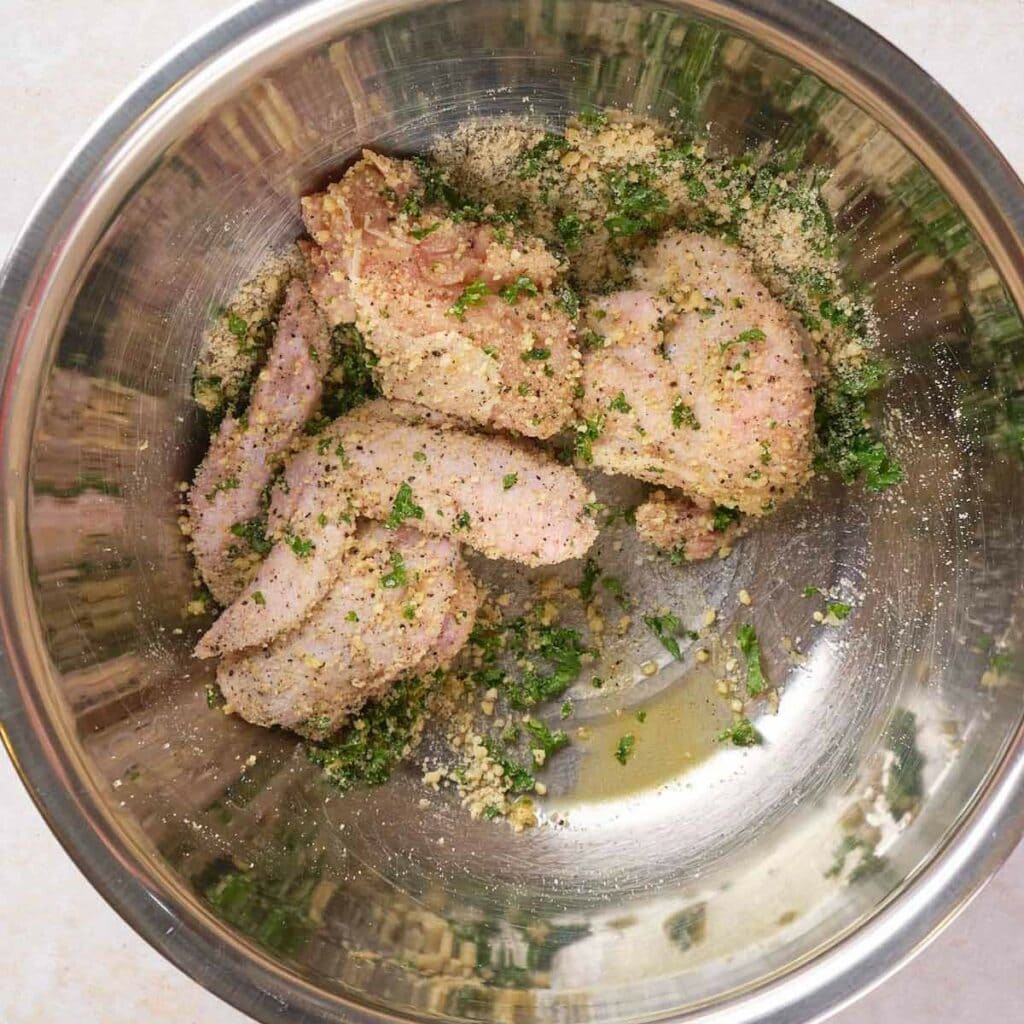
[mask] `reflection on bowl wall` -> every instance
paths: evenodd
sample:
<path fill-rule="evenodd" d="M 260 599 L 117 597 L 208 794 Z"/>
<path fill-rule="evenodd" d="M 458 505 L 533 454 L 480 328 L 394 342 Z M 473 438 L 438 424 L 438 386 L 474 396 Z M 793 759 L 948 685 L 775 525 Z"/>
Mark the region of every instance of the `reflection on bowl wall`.
<path fill-rule="evenodd" d="M 931 931 L 1011 848 L 1021 824 L 1021 613 L 1024 405 L 1021 395 L 1024 192 L 979 134 L 924 76 L 855 23 L 820 3 L 481 2 L 254 5 L 182 51 L 110 120 L 68 169 L 9 263 L 0 309 L 5 333 L 3 608 L 8 668 L 1 704 L 6 738 L 44 812 L 93 882 L 144 935 L 201 981 L 263 1020 L 400 1017 L 490 1020 L 805 1019 L 872 983 Z M 848 275 L 873 295 L 893 376 L 882 419 L 905 468 L 905 484 L 884 497 L 822 481 L 721 563 L 660 574 L 636 563 L 636 578 L 684 607 L 710 597 L 725 610 L 748 588 L 782 700 L 758 751 L 712 750 L 689 770 L 679 763 L 649 788 L 611 794 L 573 787 L 571 758 L 549 804 L 567 823 L 522 834 L 466 818 L 454 800 L 424 795 L 413 771 L 378 792 L 331 792 L 289 738 L 207 710 L 208 667 L 189 656 L 203 623 L 187 616 L 193 573 L 178 525 L 178 489 L 202 453 L 202 427 L 189 397 L 191 368 L 210 315 L 268 252 L 299 234 L 298 197 L 330 179 L 366 144 L 399 153 L 421 150 L 467 118 L 522 114 L 553 126 L 584 106 L 625 107 L 708 137 L 723 155 L 766 143 L 802 148 L 805 162 L 834 170 L 826 189 Z M 860 599 L 841 632 L 814 625 L 801 590 L 808 584 L 841 584 Z M 698 715 L 711 685 L 686 662 L 645 684 L 656 702 L 682 693 Z M 580 722 L 639 695 L 580 696 Z"/>

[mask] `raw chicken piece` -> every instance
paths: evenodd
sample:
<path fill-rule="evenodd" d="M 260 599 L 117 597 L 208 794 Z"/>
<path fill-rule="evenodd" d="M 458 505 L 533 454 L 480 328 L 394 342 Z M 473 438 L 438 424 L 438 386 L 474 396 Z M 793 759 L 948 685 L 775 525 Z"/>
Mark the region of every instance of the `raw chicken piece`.
<path fill-rule="evenodd" d="M 323 376 L 331 354 L 327 329 L 304 284 L 297 279 L 288 284 L 277 330 L 266 366 L 258 376 L 244 421 L 226 416 L 195 476 L 188 498 L 191 534 L 196 562 L 204 582 L 217 601 L 225 605 L 234 599 L 252 576 L 259 559 L 258 552 L 247 551 L 245 541 L 231 530 L 238 523 L 241 527 L 261 513 L 261 496 L 282 456 L 320 402 Z"/>
<path fill-rule="evenodd" d="M 551 437 L 567 424 L 579 367 L 572 322 L 552 291 L 561 266 L 537 238 L 518 236 L 511 227 L 498 228 L 451 216 L 436 187 L 424 182 L 414 164 L 364 151 L 363 158 L 325 192 L 303 198 L 304 221 L 316 245 L 305 248 L 312 267 L 314 295 L 329 318 L 353 318 L 379 360 L 375 372 L 385 396 L 435 408 L 480 424 L 540 438 Z"/>
<path fill-rule="evenodd" d="M 397 527 L 406 521 L 426 533 L 461 540 L 490 557 L 509 558 L 535 567 L 582 556 L 596 537 L 596 528 L 583 507 L 594 498 L 575 472 L 537 451 L 504 438 L 476 435 L 454 428 L 445 416 L 379 400 L 364 404 L 333 423 L 291 460 L 281 483 L 274 489 L 268 528 L 271 535 L 283 537 L 241 596 L 223 613 L 197 645 L 196 654 L 202 657 L 268 644 L 277 634 L 297 626 L 316 602 L 325 595 L 344 564 L 348 526 L 358 514 Z"/>
<path fill-rule="evenodd" d="M 753 515 L 763 514 L 793 494 L 810 477 L 815 385 L 804 355 L 802 337 L 784 307 L 772 297 L 754 275 L 746 258 L 728 243 L 706 236 L 672 231 L 646 253 L 633 271 L 638 290 L 619 292 L 593 301 L 588 312 L 589 342 L 596 347 L 586 357 L 583 376 L 584 396 L 576 407 L 591 426 L 593 462 L 600 467 L 685 491 L 690 497 Z"/>
<path fill-rule="evenodd" d="M 727 551 L 735 541 L 747 531 L 749 520 L 742 518 L 731 520 L 720 517 L 718 522 L 712 507 L 703 508 L 684 496 L 671 496 L 660 490 L 653 493 L 650 499 L 636 509 L 636 531 L 642 538 L 686 561 L 696 561 L 708 558 L 718 552 Z"/>
<path fill-rule="evenodd" d="M 345 572 L 300 628 L 278 638 L 270 647 L 228 656 L 218 666 L 217 683 L 232 709 L 248 721 L 261 726 L 279 725 L 318 739 L 335 731 L 344 719 L 368 701 L 381 698 L 399 676 L 447 666 L 465 642 L 474 623 L 479 596 L 455 542 L 429 537 L 407 526 L 393 532 L 377 524 L 363 523 L 346 547 Z"/>

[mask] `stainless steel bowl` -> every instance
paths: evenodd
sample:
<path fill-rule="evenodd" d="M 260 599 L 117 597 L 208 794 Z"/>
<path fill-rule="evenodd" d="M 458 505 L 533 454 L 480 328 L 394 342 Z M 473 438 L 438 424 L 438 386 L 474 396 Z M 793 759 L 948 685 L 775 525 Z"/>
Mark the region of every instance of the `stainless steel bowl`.
<path fill-rule="evenodd" d="M 5 657 L 0 702 L 4 739 L 41 811 L 88 878 L 145 938 L 201 983 L 261 1020 L 400 1019 L 802 1021 L 818 1016 L 878 982 L 921 946 L 974 894 L 1019 839 L 1024 815 L 1021 589 L 1023 554 L 1024 189 L 989 142 L 934 82 L 875 35 L 827 4 L 806 0 L 367 2 L 261 0 L 188 43 L 119 105 L 66 166 L 20 239 L 3 276 L 2 615 Z M 771 659 L 770 670 L 786 686 L 778 716 L 765 722 L 766 747 L 748 754 L 721 749 L 687 772 L 675 761 L 645 789 L 563 796 L 569 823 L 523 836 L 465 818 L 444 800 L 420 810 L 413 776 L 373 795 L 329 793 L 289 740 L 206 711 L 201 668 L 188 655 L 198 624 L 184 616 L 191 574 L 178 530 L 175 488 L 195 464 L 198 430 L 188 398 L 190 369 L 209 310 L 252 270 L 265 248 L 297 234 L 296 200 L 368 143 L 400 151 L 419 149 L 466 117 L 526 113 L 556 122 L 584 104 L 624 106 L 702 127 L 723 152 L 767 140 L 805 144 L 806 160 L 836 169 L 829 191 L 850 272 L 873 291 L 895 373 L 886 419 L 908 477 L 897 493 L 880 497 L 823 483 L 723 563 L 646 583 L 690 602 L 700 586 L 727 610 L 745 586 L 773 652 L 788 635 L 805 657 Z M 842 631 L 814 627 L 800 588 L 834 582 L 859 595 L 857 613 Z M 695 668 L 685 664 L 658 697 L 638 688 L 614 699 L 675 701 L 680 729 L 709 699 Z M 580 713 L 598 721 L 611 710 L 605 698 L 588 700 Z M 666 751 L 684 742 L 665 731 Z"/>

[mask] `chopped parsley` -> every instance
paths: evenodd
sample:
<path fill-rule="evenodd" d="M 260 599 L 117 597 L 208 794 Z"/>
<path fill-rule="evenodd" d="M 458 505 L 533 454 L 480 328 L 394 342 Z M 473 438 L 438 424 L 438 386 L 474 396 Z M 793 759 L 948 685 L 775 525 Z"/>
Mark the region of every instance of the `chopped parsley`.
<path fill-rule="evenodd" d="M 632 756 L 636 740 L 634 735 L 630 733 L 624 735 L 619 739 L 615 749 L 614 756 L 621 765 L 625 766 L 630 757 Z"/>
<path fill-rule="evenodd" d="M 332 330 L 330 338 L 331 354 L 325 378 L 319 413 L 314 419 L 313 426 L 323 424 L 348 412 L 368 399 L 378 397 L 380 393 L 371 372 L 378 362 L 376 355 L 367 348 L 361 334 L 353 324 L 342 324 Z M 344 459 L 343 450 L 334 452 Z M 307 433 L 317 433 L 320 431 L 307 429 Z"/>
<path fill-rule="evenodd" d="M 858 371 L 848 370 L 837 375 L 831 384 L 818 390 L 815 412 L 817 447 L 815 465 L 817 469 L 835 473 L 847 484 L 861 478 L 867 490 L 881 492 L 903 480 L 902 467 L 888 450 L 885 444 L 868 422 L 867 397 L 884 382 L 884 372 L 879 363 L 869 362 Z"/>
<path fill-rule="evenodd" d="M 621 390 L 611 401 L 609 404 L 610 409 L 626 414 L 632 412 L 632 407 L 626 399 L 624 394 Z"/>
<path fill-rule="evenodd" d="M 603 572 L 597 562 L 592 558 L 588 557 L 585 561 L 581 581 L 578 588 L 582 599 L 587 602 L 593 599 L 594 585 Z"/>
<path fill-rule="evenodd" d="M 511 707 L 519 709 L 529 709 L 544 701 L 559 697 L 577 677 L 582 669 L 582 655 L 586 653 L 579 632 L 571 628 L 551 626 L 532 626 L 520 618 L 509 623 L 509 647 L 516 655 L 528 657 L 531 662 L 542 660 L 548 662 L 548 671 L 542 671 L 534 667 L 525 672 L 520 680 L 503 680 Z"/>
<path fill-rule="evenodd" d="M 843 602 L 831 602 L 826 605 L 826 617 L 830 616 L 841 621 L 847 619 L 852 611 L 852 606 Z"/>
<path fill-rule="evenodd" d="M 273 548 L 273 543 L 266 535 L 266 520 L 262 517 L 254 517 L 252 519 L 232 524 L 230 528 L 231 534 L 245 541 L 254 554 L 265 555 Z"/>
<path fill-rule="evenodd" d="M 671 415 L 672 424 L 674 429 L 684 426 L 694 430 L 700 429 L 700 424 L 697 419 L 692 408 L 688 405 L 681 398 L 676 400 L 672 408 Z"/>
<path fill-rule="evenodd" d="M 572 319 L 577 319 L 580 311 L 580 299 L 578 295 L 571 286 L 565 284 L 558 288 L 555 293 L 558 297 L 557 305 Z"/>
<path fill-rule="evenodd" d="M 468 513 L 464 510 L 458 514 L 455 520 L 456 529 L 464 530 L 469 528 L 471 524 L 471 519 Z"/>
<path fill-rule="evenodd" d="M 641 709 L 636 712 L 634 716 L 638 723 L 643 724 L 646 722 L 647 716 L 647 712 Z"/>
<path fill-rule="evenodd" d="M 405 519 L 413 518 L 423 520 L 425 510 L 414 502 L 412 488 L 407 482 L 403 482 L 397 492 L 390 512 L 384 524 L 387 529 L 396 530 Z"/>
<path fill-rule="evenodd" d="M 390 556 L 391 571 L 380 578 L 382 585 L 385 589 L 394 589 L 405 585 L 408 579 L 408 575 L 402 555 L 398 551 L 393 551 Z"/>
<path fill-rule="evenodd" d="M 643 622 L 675 660 L 682 660 L 682 654 L 676 634 L 681 630 L 681 623 L 678 617 L 671 613 L 666 614 L 645 616 Z M 687 638 L 694 638 L 687 630 Z"/>
<path fill-rule="evenodd" d="M 438 221 L 428 226 L 411 230 L 410 233 L 413 238 L 417 240 L 422 240 L 437 230 L 442 226 L 442 222 Z"/>
<path fill-rule="evenodd" d="M 413 741 L 420 722 L 425 712 L 429 687 L 416 676 L 401 681 L 381 700 L 368 704 L 354 721 L 346 725 L 326 741 L 306 745 L 306 755 L 311 762 L 321 767 L 327 780 L 343 790 L 360 784 L 374 786 L 386 782 L 394 768 L 404 757 Z"/>
<path fill-rule="evenodd" d="M 802 593 L 805 598 L 823 594 L 822 593 L 821 589 L 816 586 L 810 585 L 805 587 Z"/>
<path fill-rule="evenodd" d="M 574 450 L 577 457 L 586 464 L 593 464 L 593 442 L 598 439 L 604 428 L 605 419 L 602 413 L 592 417 L 586 418 L 582 423 L 578 423 L 575 429 Z"/>
<path fill-rule="evenodd" d="M 651 184 L 654 172 L 650 166 L 634 163 L 621 172 L 608 174 L 606 185 L 609 213 L 604 222 L 605 227 L 612 237 L 628 237 L 647 232 L 655 228 L 661 215 L 668 210 L 668 201 L 665 195 Z"/>
<path fill-rule="evenodd" d="M 518 762 L 510 758 L 499 749 L 494 741 L 489 737 L 484 737 L 484 743 L 491 759 L 503 769 L 503 778 L 509 782 L 509 791 L 514 794 L 532 791 L 537 783 L 533 774 Z"/>
<path fill-rule="evenodd" d="M 266 606 L 266 600 L 263 592 L 258 590 L 253 592 L 251 596 L 254 603 L 259 606 Z"/>
<path fill-rule="evenodd" d="M 602 111 L 594 110 L 586 110 L 580 112 L 576 115 L 576 119 L 580 125 L 592 131 L 608 126 L 609 120 L 608 114 Z"/>
<path fill-rule="evenodd" d="M 559 219 L 556 224 L 557 233 L 567 251 L 574 252 L 580 248 L 583 228 L 580 218 L 575 214 L 566 214 Z"/>
<path fill-rule="evenodd" d="M 552 351 L 546 347 L 532 347 L 521 354 L 522 361 L 545 361 L 549 359 Z"/>
<path fill-rule="evenodd" d="M 573 714 L 574 706 L 571 700 L 567 699 L 562 703 L 560 710 L 560 718 L 563 720 L 570 718 Z"/>
<path fill-rule="evenodd" d="M 716 505 L 713 510 L 713 525 L 712 527 L 714 532 L 724 532 L 739 520 L 740 516 L 740 510 L 721 505 Z"/>
<path fill-rule="evenodd" d="M 286 530 L 284 537 L 285 542 L 297 557 L 304 559 L 309 557 L 315 548 L 315 544 L 312 540 L 305 538 Z"/>
<path fill-rule="evenodd" d="M 345 620 L 349 622 L 355 623 L 359 622 L 359 618 L 357 613 L 354 610 L 350 610 L 345 616 Z"/>
<path fill-rule="evenodd" d="M 588 328 L 579 334 L 579 340 L 585 349 L 591 350 L 605 347 L 607 337 L 593 330 Z"/>
<path fill-rule="evenodd" d="M 460 321 L 464 321 L 468 309 L 482 304 L 490 291 L 485 281 L 477 281 L 468 285 L 452 305 L 448 308 L 447 313 Z"/>
<path fill-rule="evenodd" d="M 549 757 L 569 744 L 569 738 L 566 732 L 560 729 L 553 731 L 543 722 L 531 718 L 524 721 L 524 726 L 534 741 L 530 748 L 543 751 L 545 763 Z"/>
<path fill-rule="evenodd" d="M 758 328 L 751 328 L 741 332 L 735 337 L 719 344 L 720 353 L 725 353 L 731 348 L 738 345 L 744 345 L 765 340 L 766 336 L 765 332 Z"/>
<path fill-rule="evenodd" d="M 520 275 L 513 282 L 501 289 L 499 293 L 501 298 L 508 304 L 515 304 L 522 295 L 534 296 L 538 295 L 538 289 L 535 283 L 528 276 Z"/>
<path fill-rule="evenodd" d="M 513 473 L 505 474 L 502 479 L 502 486 L 504 491 L 507 491 L 514 487 L 518 481 L 518 474 L 514 472 Z"/>
<path fill-rule="evenodd" d="M 746 660 L 747 666 L 747 674 L 746 685 L 748 696 L 759 696 L 765 689 L 767 684 L 763 672 L 761 660 L 761 647 L 754 628 L 751 624 L 743 624 L 737 628 L 737 643 Z"/>
<path fill-rule="evenodd" d="M 228 312 L 227 325 L 230 333 L 240 340 L 244 340 L 248 333 L 248 325 L 247 321 L 233 312 Z"/>
<path fill-rule="evenodd" d="M 218 481 L 211 491 L 207 493 L 206 498 L 211 501 L 215 499 L 216 495 L 221 492 L 240 488 L 240 481 L 235 477 L 227 477 Z"/>
<path fill-rule="evenodd" d="M 742 718 L 720 733 L 716 739 L 720 742 L 731 742 L 734 746 L 747 747 L 762 744 L 764 739 L 748 718 Z"/>
<path fill-rule="evenodd" d="M 422 451 L 415 451 L 412 457 L 415 461 L 422 462 L 427 461 L 427 455 Z"/>
<path fill-rule="evenodd" d="M 546 133 L 540 141 L 524 153 L 519 159 L 519 177 L 523 179 L 537 177 L 545 166 L 551 166 L 554 160 L 570 148 L 570 144 L 563 136 L 552 133 Z"/>

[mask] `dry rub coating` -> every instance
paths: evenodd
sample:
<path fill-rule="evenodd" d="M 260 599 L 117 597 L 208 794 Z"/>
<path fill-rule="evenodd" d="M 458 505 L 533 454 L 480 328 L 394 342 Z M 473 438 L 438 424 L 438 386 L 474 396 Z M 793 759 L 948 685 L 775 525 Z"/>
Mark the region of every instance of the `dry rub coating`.
<path fill-rule="evenodd" d="M 596 537 L 596 529 L 583 507 L 594 497 L 573 470 L 517 441 L 468 433 L 412 407 L 380 400 L 365 404 L 335 422 L 292 458 L 271 502 L 269 531 L 280 539 L 247 588 L 202 637 L 195 651 L 201 657 L 267 644 L 280 633 L 298 626 L 343 570 L 349 535 L 356 515 L 397 525 L 407 523 L 426 533 L 461 540 L 491 557 L 509 558 L 535 567 L 582 556 Z"/>
<path fill-rule="evenodd" d="M 302 198 L 303 217 L 314 244 L 303 247 L 311 266 L 311 287 L 318 302 L 332 323 L 354 320 L 379 362 L 375 370 L 385 396 L 434 408 L 483 425 L 539 438 L 551 437 L 567 424 L 579 366 L 572 322 L 552 291 L 562 267 L 541 240 L 466 219 L 454 219 L 443 202 L 429 201 L 415 164 L 364 151 L 363 159 L 324 192 Z"/>
<path fill-rule="evenodd" d="M 270 646 L 224 657 L 218 666 L 217 681 L 232 709 L 248 721 L 261 726 L 283 726 L 315 739 L 328 735 L 366 702 L 382 697 L 400 675 L 447 666 L 465 642 L 475 620 L 478 598 L 473 580 L 462 561 L 457 543 L 427 536 L 407 526 L 393 532 L 378 524 L 363 523 L 346 547 L 344 571 L 327 596 L 299 628 L 277 639 Z M 395 565 L 402 565 L 402 573 L 396 576 Z"/>
<path fill-rule="evenodd" d="M 327 330 L 304 284 L 296 279 L 288 285 L 278 327 L 267 362 L 255 383 L 247 415 L 240 420 L 227 415 L 213 439 L 207 455 L 197 471 L 188 498 L 193 551 L 200 574 L 216 601 L 226 605 L 239 594 L 256 570 L 256 558 L 237 557 L 238 539 L 230 529 L 260 514 L 260 498 L 277 465 L 319 403 L 330 352 Z"/>
<path fill-rule="evenodd" d="M 783 306 L 771 297 L 754 274 L 745 256 L 726 242 L 706 236 L 672 231 L 645 253 L 632 272 L 637 287 L 593 300 L 587 311 L 589 350 L 583 370 L 584 395 L 576 405 L 582 417 L 601 426 L 592 448 L 594 465 L 681 490 L 700 505 L 719 505 L 760 516 L 795 494 L 811 475 L 814 385 L 800 332 Z"/>

